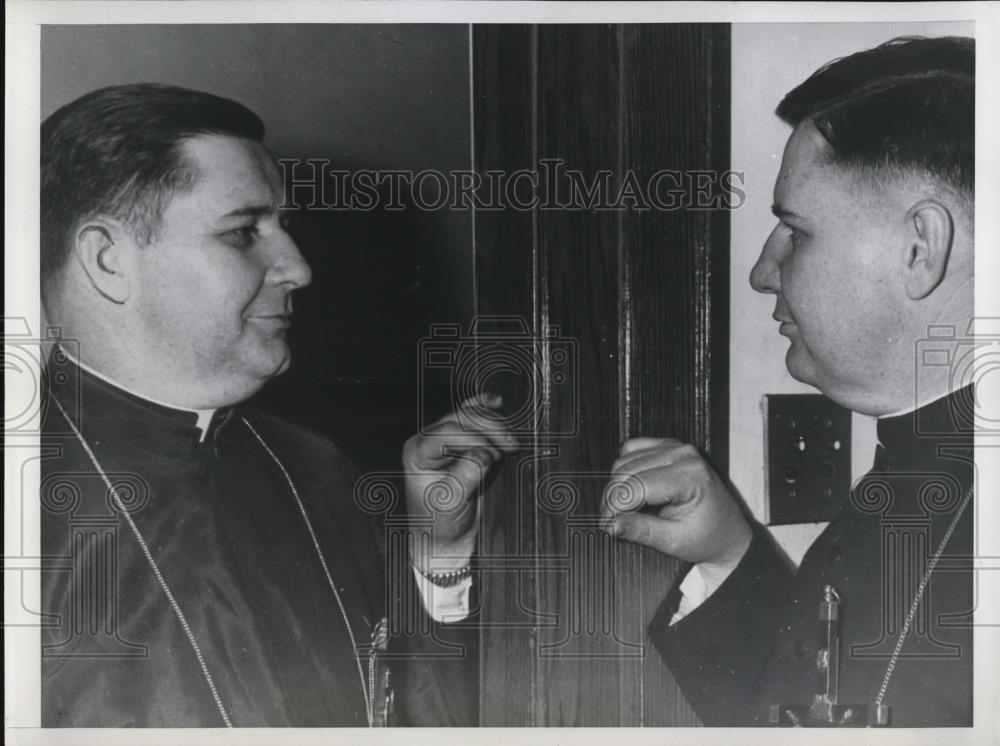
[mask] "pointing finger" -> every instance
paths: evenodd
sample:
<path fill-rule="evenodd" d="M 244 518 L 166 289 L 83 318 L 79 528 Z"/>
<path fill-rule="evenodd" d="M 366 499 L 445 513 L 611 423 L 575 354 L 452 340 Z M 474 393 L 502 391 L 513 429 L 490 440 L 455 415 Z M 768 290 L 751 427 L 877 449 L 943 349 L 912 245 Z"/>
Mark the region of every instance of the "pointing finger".
<path fill-rule="evenodd" d="M 512 452 L 520 449 L 520 443 L 512 433 L 506 420 L 498 411 L 479 405 L 481 398 L 475 397 L 468 400 L 459 408 L 451 412 L 424 429 L 425 435 L 480 434 L 489 438 L 496 447 L 506 452 Z M 501 401 L 499 396 L 493 401 Z"/>
<path fill-rule="evenodd" d="M 502 404 L 503 399 L 502 395 L 486 392 L 484 392 L 468 398 L 459 405 L 458 409 L 464 409 L 478 406 L 486 406 L 492 409 L 498 409 Z"/>
<path fill-rule="evenodd" d="M 425 429 L 430 429 L 451 422 L 457 421 L 459 413 L 464 412 L 470 412 L 476 409 L 489 411 L 497 411 L 502 404 L 503 399 L 501 395 L 489 393 L 481 393 L 464 399 L 457 407 L 426 427 Z"/>
<path fill-rule="evenodd" d="M 698 451 L 691 445 L 677 441 L 669 441 L 660 446 L 636 451 L 626 456 L 617 459 L 612 466 L 612 473 L 636 473 L 653 468 L 679 462 L 686 458 L 700 458 Z"/>
<path fill-rule="evenodd" d="M 620 452 L 623 457 L 637 451 L 656 447 L 661 445 L 668 440 L 663 438 L 637 437 L 636 438 L 626 439 L 621 446 Z"/>
<path fill-rule="evenodd" d="M 474 443 L 454 445 L 447 445 L 442 447 L 442 455 L 451 458 L 465 458 L 480 451 L 484 451 L 490 455 L 490 464 L 496 461 L 499 461 L 502 456 L 502 452 L 499 448 L 495 447 L 489 439 L 483 438 Z"/>
<path fill-rule="evenodd" d="M 492 441 L 484 435 L 451 431 L 443 433 L 411 438 L 404 447 L 404 461 L 419 470 L 437 468 L 470 451 L 482 448 L 499 450 L 494 447 Z"/>

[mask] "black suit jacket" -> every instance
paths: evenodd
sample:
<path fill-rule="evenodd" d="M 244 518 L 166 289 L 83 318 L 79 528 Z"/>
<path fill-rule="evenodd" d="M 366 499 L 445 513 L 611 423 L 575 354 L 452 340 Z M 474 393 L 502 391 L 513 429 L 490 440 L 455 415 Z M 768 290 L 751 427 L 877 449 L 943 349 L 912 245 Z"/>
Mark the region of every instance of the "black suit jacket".
<path fill-rule="evenodd" d="M 739 565 L 710 598 L 673 626 L 668 625 L 680 597 L 675 585 L 649 627 L 650 636 L 702 721 L 708 725 L 767 725 L 772 704 L 810 704 L 818 687 L 817 652 L 821 646 L 818 614 L 825 585 L 831 585 L 842 598 L 839 703 L 871 706 L 878 696 L 902 626 L 929 561 L 942 542 L 973 482 L 971 386 L 908 414 L 878 421 L 879 447 L 874 468 L 856 486 L 845 505 L 808 551 L 797 571 L 788 566 L 764 527 L 755 527 L 753 542 Z M 972 724 L 973 504 L 969 503 L 962 514 L 932 575 L 885 692 L 883 703 L 891 707 L 891 726 L 967 726 Z"/>

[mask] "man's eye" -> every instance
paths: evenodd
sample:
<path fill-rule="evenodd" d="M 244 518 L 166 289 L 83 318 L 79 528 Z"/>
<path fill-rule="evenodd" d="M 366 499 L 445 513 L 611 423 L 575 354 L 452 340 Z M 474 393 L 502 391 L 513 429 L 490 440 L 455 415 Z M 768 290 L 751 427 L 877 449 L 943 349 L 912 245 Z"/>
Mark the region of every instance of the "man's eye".
<path fill-rule="evenodd" d="M 785 223 L 783 224 L 789 235 L 789 242 L 793 251 L 800 249 L 802 244 L 803 239 L 802 232 L 794 227 Z"/>
<path fill-rule="evenodd" d="M 227 241 L 237 248 L 249 248 L 254 242 L 257 237 L 259 232 L 256 226 L 248 226 L 227 231 L 223 234 Z"/>

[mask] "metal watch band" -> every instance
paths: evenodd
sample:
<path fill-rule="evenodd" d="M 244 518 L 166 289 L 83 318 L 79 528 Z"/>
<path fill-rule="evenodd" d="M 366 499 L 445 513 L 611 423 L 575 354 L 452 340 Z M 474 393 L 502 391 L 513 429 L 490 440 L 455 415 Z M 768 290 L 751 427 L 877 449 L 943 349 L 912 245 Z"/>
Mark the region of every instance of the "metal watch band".
<path fill-rule="evenodd" d="M 434 585 L 443 588 L 453 587 L 472 574 L 471 567 L 466 567 L 456 570 L 444 572 L 426 572 L 417 567 L 421 575 Z"/>

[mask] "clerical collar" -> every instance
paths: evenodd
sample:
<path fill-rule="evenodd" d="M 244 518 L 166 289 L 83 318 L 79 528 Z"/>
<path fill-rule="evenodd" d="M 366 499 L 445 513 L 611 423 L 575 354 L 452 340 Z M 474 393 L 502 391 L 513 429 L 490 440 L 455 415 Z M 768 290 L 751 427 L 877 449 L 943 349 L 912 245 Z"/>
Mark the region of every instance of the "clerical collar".
<path fill-rule="evenodd" d="M 219 408 L 213 417 L 205 437 L 196 423 L 199 415 L 195 411 L 168 407 L 136 395 L 82 368 L 60 352 L 54 352 L 47 365 L 43 384 L 51 396 L 60 402 L 59 412 L 50 407 L 46 414 L 48 434 L 62 435 L 67 431 L 58 414 L 70 420 L 95 447 L 130 449 L 184 459 L 219 458 L 233 429 L 227 426 L 235 419 L 235 408 Z"/>
<path fill-rule="evenodd" d="M 196 420 L 194 424 L 200 433 L 199 442 L 204 442 L 209 431 L 210 425 L 218 409 L 206 409 L 202 410 L 192 409 L 161 401 L 126 386 L 84 363 L 67 351 L 64 347 L 59 347 L 63 354 L 81 370 L 102 381 L 143 401 L 171 410 L 196 414 Z"/>
<path fill-rule="evenodd" d="M 929 449 L 936 449 L 942 442 L 956 439 L 969 440 L 973 433 L 975 405 L 973 383 L 940 397 L 911 410 L 879 418 L 877 424 L 878 441 L 889 452 L 909 451 L 914 454 Z"/>
<path fill-rule="evenodd" d="M 916 411 L 952 396 L 965 387 L 960 387 L 940 394 L 932 395 L 915 404 L 905 407 L 894 412 L 878 416 L 878 420 L 893 418 L 898 417 L 916 412 Z"/>

